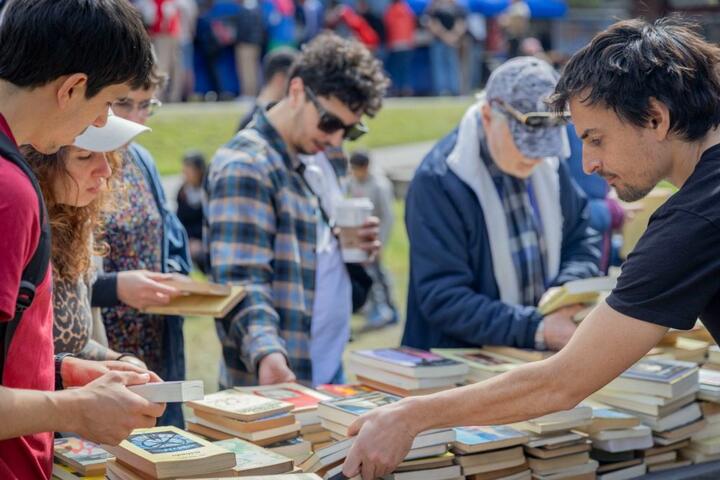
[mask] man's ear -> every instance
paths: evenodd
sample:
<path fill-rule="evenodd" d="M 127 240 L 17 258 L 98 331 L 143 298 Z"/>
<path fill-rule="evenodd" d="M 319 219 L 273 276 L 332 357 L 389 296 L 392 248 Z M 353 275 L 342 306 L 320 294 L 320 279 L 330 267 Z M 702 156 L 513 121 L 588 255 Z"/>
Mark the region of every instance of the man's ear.
<path fill-rule="evenodd" d="M 304 81 L 299 77 L 295 77 L 290 80 L 288 87 L 288 98 L 291 106 L 297 107 L 305 100 Z"/>
<path fill-rule="evenodd" d="M 82 73 L 76 73 L 59 79 L 56 98 L 60 109 L 65 109 L 72 102 L 84 99 L 87 86 L 87 75 Z"/>
<path fill-rule="evenodd" d="M 648 101 L 648 115 L 647 128 L 651 129 L 659 141 L 665 140 L 667 137 L 670 130 L 670 113 L 668 107 L 663 103 L 659 101 L 654 97 L 650 97 Z"/>

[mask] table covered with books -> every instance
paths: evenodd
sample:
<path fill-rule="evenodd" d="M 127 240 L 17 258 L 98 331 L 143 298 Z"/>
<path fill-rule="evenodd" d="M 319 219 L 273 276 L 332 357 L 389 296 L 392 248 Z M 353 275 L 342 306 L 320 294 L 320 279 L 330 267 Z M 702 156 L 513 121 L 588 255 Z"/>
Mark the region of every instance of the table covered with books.
<path fill-rule="evenodd" d="M 354 351 L 349 355 L 348 370 L 357 376 L 359 383 L 351 385 L 327 385 L 312 389 L 295 383 L 258 387 L 247 387 L 206 394 L 190 382 L 171 382 L 137 392 L 155 401 L 184 401 L 191 412 L 184 431 L 169 426 L 138 430 L 117 447 L 98 446 L 79 439 L 56 439 L 55 477 L 64 479 L 97 478 L 123 479 L 256 477 L 271 475 L 290 475 L 267 480 L 329 480 L 341 477 L 342 464 L 353 440 L 347 437 L 348 427 L 358 416 L 374 408 L 397 401 L 402 396 L 443 390 L 464 383 L 478 382 L 526 363 L 546 358 L 547 353 L 503 347 L 488 347 L 480 349 L 441 349 L 431 352 L 403 348 Z M 515 424 L 499 426 L 471 426 L 429 431 L 418 436 L 404 462 L 385 480 L 472 480 L 649 479 L 720 478 L 720 349 L 709 342 L 701 331 L 672 334 L 638 363 L 574 409 Z"/>

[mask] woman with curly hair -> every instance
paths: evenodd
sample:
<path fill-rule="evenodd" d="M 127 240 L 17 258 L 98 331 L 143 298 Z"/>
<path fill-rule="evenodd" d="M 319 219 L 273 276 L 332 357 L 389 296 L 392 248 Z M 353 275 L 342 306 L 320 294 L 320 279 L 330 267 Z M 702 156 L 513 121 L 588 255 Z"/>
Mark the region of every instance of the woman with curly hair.
<path fill-rule="evenodd" d="M 101 231 L 101 215 L 108 208 L 107 199 L 108 185 L 119 169 L 121 157 L 113 151 L 128 143 L 138 134 L 149 129 L 112 115 L 104 128 L 91 127 L 76 140 L 76 146 L 63 147 L 55 154 L 45 155 L 29 147 L 23 147 L 23 153 L 37 176 L 47 207 L 52 233 L 51 258 L 53 273 L 54 341 L 56 353 L 70 353 L 82 358 L 93 360 L 122 360 L 146 368 L 144 362 L 133 356 L 108 349 L 102 322 L 94 322 L 91 306 L 92 286 L 99 273 L 92 263 L 92 255 L 103 255 L 107 250 L 107 244 L 93 240 L 96 233 Z"/>

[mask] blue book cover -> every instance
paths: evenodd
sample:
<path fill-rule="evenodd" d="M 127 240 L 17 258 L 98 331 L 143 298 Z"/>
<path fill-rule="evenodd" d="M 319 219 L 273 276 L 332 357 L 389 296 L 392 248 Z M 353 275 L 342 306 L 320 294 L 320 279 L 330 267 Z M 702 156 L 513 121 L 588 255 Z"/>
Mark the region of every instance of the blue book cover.
<path fill-rule="evenodd" d="M 468 445 L 477 445 L 507 440 L 517 438 L 526 438 L 527 434 L 524 433 L 507 426 L 471 426 L 467 427 L 461 427 L 455 428 L 456 442 Z"/>
<path fill-rule="evenodd" d="M 637 363 L 621 375 L 622 378 L 648 381 L 666 383 L 671 383 L 685 376 L 697 368 L 686 363 L 669 360 L 656 360 L 646 359 Z"/>

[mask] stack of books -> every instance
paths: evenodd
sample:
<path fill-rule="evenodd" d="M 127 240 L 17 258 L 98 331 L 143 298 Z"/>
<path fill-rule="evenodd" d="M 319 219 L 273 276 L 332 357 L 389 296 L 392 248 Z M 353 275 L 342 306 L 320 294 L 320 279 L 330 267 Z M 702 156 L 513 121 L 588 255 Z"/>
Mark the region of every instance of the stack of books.
<path fill-rule="evenodd" d="M 316 386 L 316 390 L 333 398 L 345 398 L 355 396 L 364 393 L 369 393 L 375 391 L 375 390 L 358 383 L 356 384 L 323 384 Z"/>
<path fill-rule="evenodd" d="M 187 430 L 202 435 L 214 440 L 222 440 L 237 437 L 254 443 L 263 446 L 297 437 L 301 428 L 300 424 L 291 412 L 295 408 L 293 404 L 278 400 L 244 393 L 234 390 L 225 390 L 205 396 L 204 400 L 188 402 L 187 406 L 193 410 L 194 418 L 186 420 Z"/>
<path fill-rule="evenodd" d="M 58 470 L 64 470 L 71 474 L 83 477 L 104 476 L 105 473 L 107 460 L 113 456 L 97 444 L 77 437 L 54 438 L 54 454 L 55 462 L 67 468 L 58 468 Z"/>
<path fill-rule="evenodd" d="M 545 480 L 565 478 L 589 479 L 594 478 L 598 463 L 589 457 L 590 444 L 585 435 L 574 432 L 572 430 L 590 425 L 592 421 L 592 408 L 585 406 L 579 406 L 570 410 L 558 412 L 531 420 L 510 425 L 514 428 L 533 434 L 530 440 L 526 442 L 525 453 L 534 478 L 538 480 Z"/>
<path fill-rule="evenodd" d="M 683 458 L 690 460 L 694 463 L 702 463 L 715 460 L 720 460 L 720 404 L 707 402 L 700 402 L 701 408 L 707 424 L 703 429 L 693 435 L 689 444 L 682 448 L 681 453 Z"/>
<path fill-rule="evenodd" d="M 713 370 L 720 370 L 720 347 L 717 345 L 711 345 L 708 349 L 707 361 L 703 364 L 703 368 Z"/>
<path fill-rule="evenodd" d="M 527 362 L 515 358 L 489 351 L 483 348 L 469 348 L 467 349 L 433 349 L 432 352 L 449 359 L 466 364 L 469 368 L 466 377 L 466 383 L 477 383 L 510 370 Z"/>
<path fill-rule="evenodd" d="M 331 396 L 306 387 L 296 383 L 285 383 L 275 385 L 251 387 L 235 387 L 238 391 L 287 402 L 294 405 L 292 412 L 301 426 L 300 434 L 303 439 L 311 443 L 313 450 L 329 445 L 332 440 L 329 431 L 322 427 L 317 411 L 319 402 L 332 399 Z"/>
<path fill-rule="evenodd" d="M 274 452 L 293 459 L 295 465 L 298 465 L 312 454 L 312 447 L 311 443 L 299 437 L 284 440 L 265 446 L 267 450 Z"/>
<path fill-rule="evenodd" d="M 704 364 L 710 345 L 709 341 L 679 336 L 662 343 L 648 354 L 648 357 L 656 359 L 664 358 L 697 363 Z"/>
<path fill-rule="evenodd" d="M 700 390 L 698 394 L 698 399 L 713 402 L 720 403 L 720 370 L 716 370 L 708 368 L 706 363 L 699 371 Z"/>
<path fill-rule="evenodd" d="M 252 475 L 274 475 L 278 474 L 289 473 L 294 470 L 294 464 L 292 459 L 264 448 L 243 440 L 235 438 L 236 439 L 221 440 L 212 443 L 218 446 L 234 453 L 236 464 L 232 471 L 236 474 L 233 476 L 240 476 L 244 477 Z"/>
<path fill-rule="evenodd" d="M 455 455 L 450 452 L 446 452 L 445 454 L 429 457 L 406 460 L 399 465 L 394 472 L 384 478 L 388 480 L 460 480 L 465 478 L 462 473 L 462 467 L 454 463 Z"/>
<path fill-rule="evenodd" d="M 498 479 L 527 480 L 531 479 L 531 471 L 526 460 L 522 445 L 529 440 L 529 434 L 506 426 L 490 426 L 488 427 L 463 427 L 455 428 L 456 439 L 452 446 L 452 451 L 455 455 L 455 461 L 462 469 L 462 475 L 471 480 L 494 480 Z"/>
<path fill-rule="evenodd" d="M 348 363 L 348 369 L 356 375 L 360 383 L 374 389 L 402 396 L 427 394 L 453 387 L 464 382 L 469 369 L 466 364 L 452 360 L 430 352 L 406 347 L 366 350 L 360 350 L 351 352 Z"/>
<path fill-rule="evenodd" d="M 640 424 L 640 420 L 636 417 L 610 408 L 600 407 L 593 407 L 593 415 L 591 424 L 578 430 L 588 435 L 592 443 L 592 450 L 590 456 L 599 463 L 597 474 L 600 479 L 629 479 L 641 476 L 646 473 L 646 466 L 638 450 L 649 448 L 653 446 L 652 432 L 649 427 Z"/>
<path fill-rule="evenodd" d="M 705 424 L 700 407 L 696 400 L 696 395 L 699 389 L 699 374 L 697 365 L 693 363 L 662 359 L 643 359 L 614 380 L 609 385 L 592 396 L 593 399 L 635 416 L 645 425 L 652 429 L 654 442 L 659 446 L 668 446 L 685 440 L 704 428 Z"/>
<path fill-rule="evenodd" d="M 213 444 L 197 436 L 173 427 L 156 427 L 147 429 L 137 429 L 124 441 L 119 446 L 102 446 L 111 454 L 117 458 L 108 460 L 106 473 L 109 480 L 144 479 L 167 479 L 181 477 L 204 476 L 235 476 L 236 456 L 232 451 Z"/>

